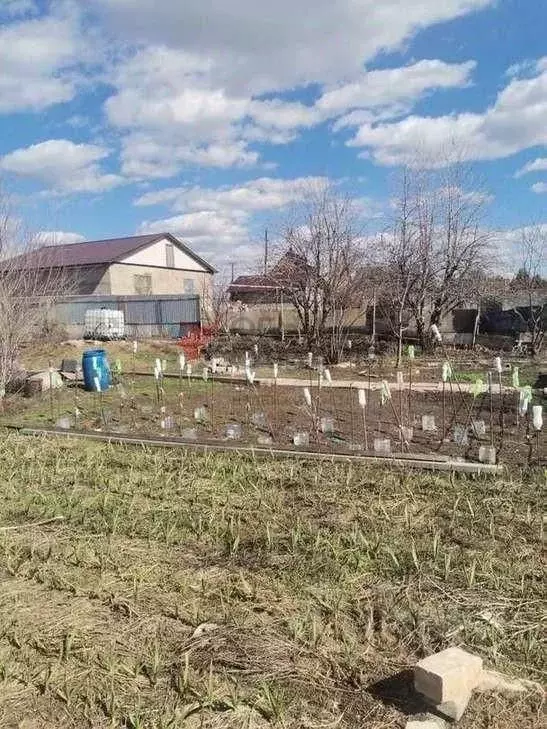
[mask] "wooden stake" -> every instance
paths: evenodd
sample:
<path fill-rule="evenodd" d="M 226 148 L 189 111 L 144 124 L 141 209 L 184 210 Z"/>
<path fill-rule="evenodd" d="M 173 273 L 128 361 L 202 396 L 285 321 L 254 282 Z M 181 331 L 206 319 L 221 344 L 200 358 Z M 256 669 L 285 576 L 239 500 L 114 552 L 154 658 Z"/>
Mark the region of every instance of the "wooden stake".
<path fill-rule="evenodd" d="M 411 400 L 412 390 L 412 360 L 409 360 L 409 378 L 408 401 L 408 417 L 409 425 L 411 428 L 413 423 L 412 416 Z"/>
<path fill-rule="evenodd" d="M 492 373 L 488 371 L 489 400 L 490 404 L 490 420 L 491 442 L 491 446 L 494 447 L 494 431 L 493 408 L 493 402 L 492 379 Z"/>
<path fill-rule="evenodd" d="M 210 399 L 211 399 L 210 403 L 211 417 L 211 430 L 214 435 L 214 373 L 211 367 L 211 382 Z"/>
<path fill-rule="evenodd" d="M 53 376 L 52 363 L 50 359 L 48 368 L 49 378 L 49 390 L 50 412 L 50 417 L 53 422 L 54 420 L 54 412 L 53 389 Z"/>
<path fill-rule="evenodd" d="M 446 435 L 446 384 L 443 378 L 442 385 L 442 437 L 441 442 L 444 442 Z"/>
<path fill-rule="evenodd" d="M 504 436 L 504 395 L 502 379 L 502 372 L 498 372 L 499 390 L 500 412 L 500 442 L 499 449 L 501 450 L 503 444 Z"/>
<path fill-rule="evenodd" d="M 353 445 L 354 439 L 354 414 L 353 391 L 353 383 L 350 383 L 350 411 L 351 433 L 351 442 Z"/>

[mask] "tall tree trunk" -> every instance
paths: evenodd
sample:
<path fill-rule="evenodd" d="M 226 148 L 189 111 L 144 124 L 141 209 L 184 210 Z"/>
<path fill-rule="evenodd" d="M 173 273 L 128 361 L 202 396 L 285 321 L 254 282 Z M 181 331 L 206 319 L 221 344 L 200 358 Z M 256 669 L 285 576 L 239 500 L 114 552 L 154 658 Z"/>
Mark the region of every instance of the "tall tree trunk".
<path fill-rule="evenodd" d="M 422 351 L 427 352 L 430 348 L 430 341 L 427 333 L 425 321 L 422 316 L 416 316 L 416 331 L 417 335 Z"/>

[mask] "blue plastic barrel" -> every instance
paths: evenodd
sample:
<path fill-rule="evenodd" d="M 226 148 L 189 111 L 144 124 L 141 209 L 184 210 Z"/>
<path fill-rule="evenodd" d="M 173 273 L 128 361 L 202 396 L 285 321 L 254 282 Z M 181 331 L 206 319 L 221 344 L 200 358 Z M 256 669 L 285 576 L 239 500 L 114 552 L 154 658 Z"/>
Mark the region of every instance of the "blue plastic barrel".
<path fill-rule="evenodd" d="M 111 374 L 106 352 L 104 349 L 93 349 L 84 351 L 82 359 L 82 366 L 85 389 L 89 391 L 98 391 L 96 380 L 97 378 L 101 392 L 107 390 L 111 383 Z"/>

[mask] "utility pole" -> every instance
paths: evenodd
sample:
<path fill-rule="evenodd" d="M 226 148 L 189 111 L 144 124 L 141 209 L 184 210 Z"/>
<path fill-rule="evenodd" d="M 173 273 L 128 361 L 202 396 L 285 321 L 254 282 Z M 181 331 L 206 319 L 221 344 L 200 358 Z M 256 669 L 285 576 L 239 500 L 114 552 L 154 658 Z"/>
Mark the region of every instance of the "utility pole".
<path fill-rule="evenodd" d="M 371 334 L 371 343 L 375 345 L 376 333 L 376 288 L 373 291 L 373 304 L 372 313 Z"/>
<path fill-rule="evenodd" d="M 231 281 L 233 284 L 234 278 L 234 269 L 235 263 L 233 262 L 230 263 L 231 269 Z"/>
<path fill-rule="evenodd" d="M 268 231 L 269 230 L 265 229 L 264 242 L 264 275 L 267 275 L 268 253 Z"/>

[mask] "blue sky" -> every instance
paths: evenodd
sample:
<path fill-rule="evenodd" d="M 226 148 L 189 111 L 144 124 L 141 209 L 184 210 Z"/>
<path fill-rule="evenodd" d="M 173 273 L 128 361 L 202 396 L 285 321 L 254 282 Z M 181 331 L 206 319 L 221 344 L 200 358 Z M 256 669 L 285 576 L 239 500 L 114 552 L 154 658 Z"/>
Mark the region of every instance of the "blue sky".
<path fill-rule="evenodd" d="M 452 147 L 472 168 L 478 191 L 488 195 L 484 224 L 497 231 L 496 240 L 510 267 L 521 229 L 534 224 L 547 227 L 547 3 L 534 0 L 282 0 L 272 4 L 247 0 L 0 0 L 0 176 L 3 188 L 13 194 L 24 220 L 51 241 L 61 242 L 167 230 L 187 241 L 198 253 L 223 269 L 233 260 L 239 273 L 251 268 L 259 255 L 263 227 L 275 232 L 309 187 L 327 180 L 362 201 L 364 230 L 372 234 L 389 226 L 390 198 L 400 167 L 419 158 L 436 167 Z"/>

